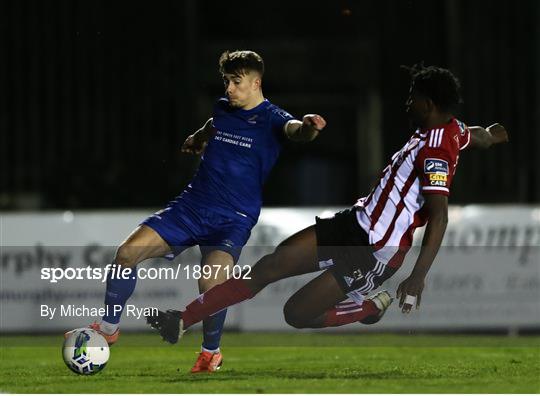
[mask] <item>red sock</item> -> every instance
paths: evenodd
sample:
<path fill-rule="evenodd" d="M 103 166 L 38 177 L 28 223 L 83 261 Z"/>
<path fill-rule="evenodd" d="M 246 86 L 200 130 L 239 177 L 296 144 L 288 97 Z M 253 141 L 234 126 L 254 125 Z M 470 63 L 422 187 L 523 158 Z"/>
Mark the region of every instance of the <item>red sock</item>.
<path fill-rule="evenodd" d="M 366 300 L 360 305 L 354 302 L 340 303 L 325 313 L 325 321 L 324 323 L 325 327 L 335 327 L 359 321 L 369 316 L 378 314 L 379 310 L 372 301 Z"/>
<path fill-rule="evenodd" d="M 251 298 L 255 295 L 247 285 L 243 279 L 230 279 L 225 282 L 212 288 L 206 292 L 202 294 L 195 300 L 190 303 L 182 313 L 182 316 L 184 328 L 187 328 L 196 323 L 230 306 Z"/>

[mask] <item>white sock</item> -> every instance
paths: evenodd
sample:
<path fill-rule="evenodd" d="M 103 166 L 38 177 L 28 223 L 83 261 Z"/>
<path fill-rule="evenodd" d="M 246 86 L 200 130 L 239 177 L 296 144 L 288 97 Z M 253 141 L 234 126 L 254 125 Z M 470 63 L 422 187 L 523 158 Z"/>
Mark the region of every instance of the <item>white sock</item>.
<path fill-rule="evenodd" d="M 104 333 L 108 335 L 110 335 L 114 334 L 117 330 L 119 326 L 119 324 L 115 324 L 109 323 L 103 320 L 102 320 L 100 324 L 100 330 Z"/>
<path fill-rule="evenodd" d="M 220 352 L 220 348 L 218 348 L 214 350 L 207 349 L 203 347 L 201 347 L 201 350 L 204 352 L 208 352 L 213 354 L 218 353 Z"/>

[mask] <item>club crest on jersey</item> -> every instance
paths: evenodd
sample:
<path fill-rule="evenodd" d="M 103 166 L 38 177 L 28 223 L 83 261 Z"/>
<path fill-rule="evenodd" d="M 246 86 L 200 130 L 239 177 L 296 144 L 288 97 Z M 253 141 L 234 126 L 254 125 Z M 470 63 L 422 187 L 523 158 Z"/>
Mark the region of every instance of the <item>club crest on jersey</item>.
<path fill-rule="evenodd" d="M 437 186 L 446 187 L 447 183 L 448 171 L 449 170 L 447 161 L 441 160 L 442 159 L 427 158 L 424 162 L 424 173 L 428 176 L 429 182 L 431 186 Z"/>
<path fill-rule="evenodd" d="M 406 157 L 411 151 L 417 147 L 421 139 L 415 138 L 409 141 L 406 146 L 403 147 L 397 154 L 396 161 L 395 163 L 398 167 L 402 164 Z"/>

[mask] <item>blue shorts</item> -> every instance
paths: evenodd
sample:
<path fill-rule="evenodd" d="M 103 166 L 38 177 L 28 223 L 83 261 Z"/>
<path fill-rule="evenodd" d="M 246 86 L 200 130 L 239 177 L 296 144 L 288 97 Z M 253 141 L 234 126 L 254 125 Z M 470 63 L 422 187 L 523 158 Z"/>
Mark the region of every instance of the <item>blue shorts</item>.
<path fill-rule="evenodd" d="M 147 218 L 141 223 L 155 230 L 170 247 L 174 257 L 193 245 L 199 245 L 203 254 L 215 250 L 220 250 L 231 254 L 236 264 L 244 245 L 249 239 L 253 225 L 250 220 L 233 212 L 228 215 L 217 213 L 205 207 L 201 207 L 188 202 L 184 199 L 178 197 L 169 203 L 166 208 L 159 211 Z"/>

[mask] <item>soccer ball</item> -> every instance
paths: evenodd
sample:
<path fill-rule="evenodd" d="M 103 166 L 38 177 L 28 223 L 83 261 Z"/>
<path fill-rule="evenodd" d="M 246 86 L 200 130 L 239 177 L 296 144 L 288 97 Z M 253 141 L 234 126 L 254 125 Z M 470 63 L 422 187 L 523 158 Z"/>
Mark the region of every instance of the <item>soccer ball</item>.
<path fill-rule="evenodd" d="M 109 347 L 104 337 L 94 330 L 87 328 L 81 328 L 70 331 L 63 345 L 63 358 L 66 365 L 74 372 L 78 374 L 87 375 L 95 374 L 103 370 L 109 358 Z"/>

